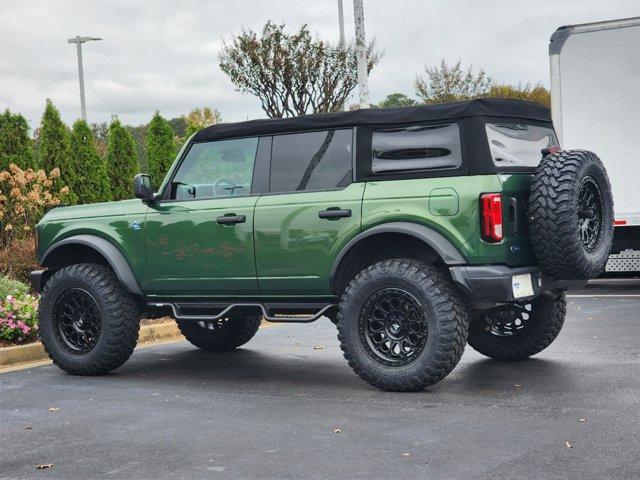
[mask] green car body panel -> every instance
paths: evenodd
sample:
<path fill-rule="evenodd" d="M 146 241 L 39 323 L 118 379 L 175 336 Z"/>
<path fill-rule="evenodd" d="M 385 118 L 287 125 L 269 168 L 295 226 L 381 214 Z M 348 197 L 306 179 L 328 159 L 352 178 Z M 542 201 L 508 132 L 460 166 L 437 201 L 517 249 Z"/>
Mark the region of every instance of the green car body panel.
<path fill-rule="evenodd" d="M 110 241 L 126 258 L 143 293 L 150 297 L 327 297 L 332 295 L 330 276 L 334 263 L 349 241 L 367 229 L 393 222 L 406 222 L 430 228 L 446 237 L 470 265 L 495 263 L 516 266 L 535 263 L 528 235 L 506 235 L 502 242 L 491 244 L 480 240 L 479 197 L 484 192 L 501 192 L 524 200 L 531 180 L 530 174 L 493 174 L 488 175 L 352 183 L 347 187 L 330 191 L 285 193 L 186 201 L 169 201 L 146 204 L 138 199 L 99 204 L 57 208 L 50 211 L 38 225 L 40 261 L 48 249 L 60 241 L 76 235 L 93 235 Z M 352 210 L 349 218 L 321 219 L 318 211 L 337 208 Z M 245 215 L 246 222 L 234 225 L 221 225 L 216 222 L 217 217 L 230 214 Z M 503 215 L 508 226 L 508 212 L 506 206 Z"/>
<path fill-rule="evenodd" d="M 145 238 L 144 227 L 145 217 L 148 207 L 138 199 L 124 201 L 65 207 L 61 207 L 50 210 L 37 225 L 38 237 L 38 258 L 41 263 L 44 256 L 55 244 L 71 237 L 81 235 L 91 235 L 107 240 L 117 248 L 127 261 L 143 293 L 148 289 L 147 263 L 145 253 Z"/>
<path fill-rule="evenodd" d="M 255 270 L 253 227 L 253 211 L 258 198 L 249 196 L 185 201 L 171 201 L 152 204 L 148 208 L 145 225 L 147 244 L 146 252 L 149 280 L 147 293 L 164 296 L 201 296 L 214 293 L 224 296 L 253 295 L 259 293 Z M 244 223 L 229 225 L 218 224 L 216 218 L 226 214 L 243 215 L 247 218 Z"/>

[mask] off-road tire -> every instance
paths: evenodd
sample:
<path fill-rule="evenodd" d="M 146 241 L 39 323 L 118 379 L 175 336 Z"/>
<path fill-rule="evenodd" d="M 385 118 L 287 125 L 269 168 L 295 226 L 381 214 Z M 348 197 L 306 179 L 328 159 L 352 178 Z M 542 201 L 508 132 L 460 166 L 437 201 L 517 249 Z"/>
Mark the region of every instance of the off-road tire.
<path fill-rule="evenodd" d="M 393 391 L 419 391 L 445 378 L 459 362 L 465 347 L 469 321 L 467 310 L 458 291 L 447 274 L 436 267 L 413 259 L 400 258 L 381 261 L 364 269 L 349 283 L 341 299 L 338 314 L 338 338 L 346 360 L 357 375 L 370 384 L 384 390 Z M 361 315 L 366 304 L 373 295 L 386 289 L 400 289 L 409 293 L 420 305 L 424 312 L 424 322 L 426 326 L 426 343 L 421 351 L 410 363 L 403 365 L 386 365 L 372 355 L 361 336 Z"/>
<path fill-rule="evenodd" d="M 610 184 L 604 166 L 598 157 L 592 152 L 579 150 L 570 150 L 555 153 L 545 156 L 537 168 L 531 187 L 529 206 L 529 219 L 532 242 L 535 254 L 543 270 L 550 278 L 566 280 L 582 280 L 596 277 L 604 270 L 610 251 L 613 238 L 613 202 Z M 579 232 L 579 193 L 584 182 L 592 178 L 599 191 L 602 201 L 600 238 L 591 251 L 585 248 Z"/>
<path fill-rule="evenodd" d="M 66 372 L 76 375 L 100 375 L 108 373 L 124 364 L 131 355 L 137 343 L 139 328 L 138 308 L 133 295 L 124 289 L 111 269 L 100 264 L 76 264 L 61 269 L 54 273 L 45 285 L 39 302 L 39 335 L 46 351 L 54 364 Z M 65 347 L 54 320 L 54 312 L 57 301 L 67 292 L 79 289 L 84 291 L 91 297 L 97 306 L 100 318 L 101 328 L 97 342 L 91 350 L 85 353 L 73 353 Z"/>
<path fill-rule="evenodd" d="M 246 343 L 254 337 L 258 330 L 262 319 L 261 315 L 240 315 L 236 316 L 232 316 L 213 322 L 206 322 L 205 325 L 211 325 L 213 329 L 201 326 L 197 321 L 176 321 L 181 332 L 190 343 L 201 349 L 209 351 L 230 351 Z"/>
<path fill-rule="evenodd" d="M 563 325 L 566 314 L 566 300 L 564 294 L 554 297 L 544 295 L 537 298 L 531 302 L 531 313 L 521 329 L 511 336 L 498 336 L 492 333 L 486 315 L 491 315 L 491 312 L 486 312 L 473 317 L 469 331 L 468 342 L 470 346 L 480 353 L 488 357 L 500 360 L 510 361 L 523 360 L 543 351 L 556 339 Z"/>

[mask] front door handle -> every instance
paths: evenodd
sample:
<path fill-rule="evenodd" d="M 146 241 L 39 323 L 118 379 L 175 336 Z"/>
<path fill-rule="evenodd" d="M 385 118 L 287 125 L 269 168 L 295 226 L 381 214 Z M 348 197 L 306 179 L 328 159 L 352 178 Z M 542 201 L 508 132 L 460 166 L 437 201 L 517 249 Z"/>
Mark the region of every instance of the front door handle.
<path fill-rule="evenodd" d="M 225 225 L 230 224 L 246 223 L 246 216 L 244 215 L 226 214 L 225 215 L 217 217 L 217 223 Z"/>
<path fill-rule="evenodd" d="M 351 217 L 352 213 L 351 209 L 326 209 L 328 210 L 323 210 L 318 213 L 319 218 L 330 219 L 334 219 L 347 217 Z"/>

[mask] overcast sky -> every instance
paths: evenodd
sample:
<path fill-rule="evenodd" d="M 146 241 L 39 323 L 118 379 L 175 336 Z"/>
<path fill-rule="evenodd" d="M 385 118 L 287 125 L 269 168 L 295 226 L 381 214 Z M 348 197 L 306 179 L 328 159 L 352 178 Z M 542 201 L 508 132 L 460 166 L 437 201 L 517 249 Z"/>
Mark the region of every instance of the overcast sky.
<path fill-rule="evenodd" d="M 222 40 L 246 28 L 258 29 L 269 19 L 287 24 L 293 29 L 304 23 L 321 37 L 338 41 L 337 0 L 231 0 L 186 1 L 120 0 L 58 1 L 0 0 L 0 109 L 8 108 L 26 115 L 32 127 L 38 126 L 46 98 L 51 98 L 67 122 L 73 122 L 80 114 L 76 51 L 66 40 L 78 34 L 103 37 L 104 41 L 85 44 L 83 49 L 88 117 L 90 122 L 108 121 L 113 113 L 129 124 L 146 123 L 157 108 L 167 118 L 180 115 L 197 106 L 212 106 L 221 111 L 224 121 L 236 121 L 264 116 L 256 98 L 237 92 L 218 66 L 217 56 Z M 366 37 L 375 37 L 384 56 L 370 77 L 371 102 L 377 102 L 393 91 L 414 95 L 414 77 L 427 65 L 433 65 L 443 58 L 453 62 L 460 58 L 465 63 L 484 68 L 495 81 L 513 83 L 530 81 L 548 86 L 548 39 L 558 26 L 640 15 L 640 3 L 636 0 L 481 0 L 456 1 L 450 0 L 365 0 Z M 347 38 L 353 38 L 352 0 L 344 0 Z"/>

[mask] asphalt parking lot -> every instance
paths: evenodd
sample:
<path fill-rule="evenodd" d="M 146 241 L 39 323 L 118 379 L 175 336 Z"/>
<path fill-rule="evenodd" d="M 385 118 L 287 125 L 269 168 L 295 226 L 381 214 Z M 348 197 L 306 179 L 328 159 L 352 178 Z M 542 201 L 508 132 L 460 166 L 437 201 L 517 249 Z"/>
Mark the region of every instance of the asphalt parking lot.
<path fill-rule="evenodd" d="M 468 348 L 460 364 L 446 380 L 424 392 L 408 394 L 385 393 L 368 386 L 352 373 L 339 351 L 334 327 L 326 318 L 309 325 L 278 325 L 263 329 L 245 348 L 230 354 L 205 354 L 184 341 L 139 349 L 125 366 L 105 377 L 84 378 L 67 375 L 50 365 L 0 374 L 0 478 L 50 478 L 73 479 L 106 478 L 303 478 L 556 479 L 640 479 L 640 280 L 609 280 L 596 282 L 570 298 L 568 319 L 557 341 L 543 353 L 528 361 L 510 364 L 486 359 Z M 37 470 L 36 465 L 53 463 L 52 468 Z"/>

